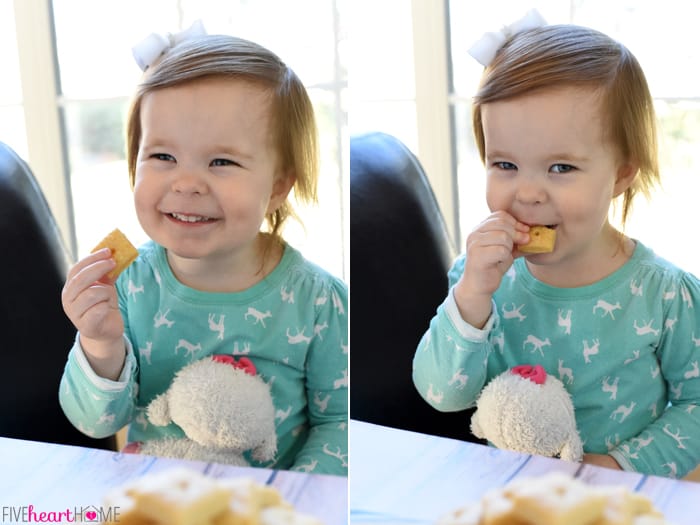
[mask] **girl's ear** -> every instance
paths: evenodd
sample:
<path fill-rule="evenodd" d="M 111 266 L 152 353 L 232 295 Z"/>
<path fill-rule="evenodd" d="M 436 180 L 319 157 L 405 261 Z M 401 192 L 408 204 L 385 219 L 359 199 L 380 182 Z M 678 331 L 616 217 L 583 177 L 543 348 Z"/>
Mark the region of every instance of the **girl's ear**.
<path fill-rule="evenodd" d="M 292 170 L 288 170 L 287 172 L 279 174 L 273 182 L 273 186 L 267 211 L 268 214 L 274 213 L 286 200 L 296 180 L 296 176 Z"/>
<path fill-rule="evenodd" d="M 639 166 L 633 162 L 626 162 L 619 167 L 617 171 L 617 176 L 614 188 L 614 198 L 624 193 L 632 184 L 639 170 Z"/>

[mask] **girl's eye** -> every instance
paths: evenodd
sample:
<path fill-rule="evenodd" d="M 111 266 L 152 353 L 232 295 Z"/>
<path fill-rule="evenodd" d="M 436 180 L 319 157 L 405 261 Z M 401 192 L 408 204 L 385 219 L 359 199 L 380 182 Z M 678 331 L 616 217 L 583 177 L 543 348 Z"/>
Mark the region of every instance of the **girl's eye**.
<path fill-rule="evenodd" d="M 517 170 L 517 166 L 510 162 L 505 161 L 501 162 L 495 162 L 493 165 L 497 168 L 503 170 Z"/>
<path fill-rule="evenodd" d="M 567 173 L 572 171 L 576 169 L 575 167 L 567 164 L 555 164 L 550 167 L 550 171 L 551 171 L 555 173 Z"/>
<path fill-rule="evenodd" d="M 212 159 L 211 166 L 215 166 L 219 167 L 224 166 L 239 166 L 241 165 L 234 161 L 229 159 L 218 158 L 213 160 Z"/>
<path fill-rule="evenodd" d="M 162 161 L 169 162 L 175 161 L 175 159 L 172 155 L 165 153 L 155 153 L 150 155 L 150 159 L 151 158 Z"/>

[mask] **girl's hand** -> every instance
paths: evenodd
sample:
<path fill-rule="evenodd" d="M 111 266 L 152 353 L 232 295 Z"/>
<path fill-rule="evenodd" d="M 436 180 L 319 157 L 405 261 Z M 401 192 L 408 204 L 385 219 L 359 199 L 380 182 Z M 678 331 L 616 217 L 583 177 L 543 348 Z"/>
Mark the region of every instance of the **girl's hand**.
<path fill-rule="evenodd" d="M 455 299 L 463 319 L 476 328 L 482 328 L 490 316 L 491 308 L 491 298 L 500 285 L 503 276 L 513 263 L 514 258 L 521 255 L 516 246 L 529 241 L 529 226 L 518 221 L 505 211 L 496 211 L 471 232 L 466 241 L 466 265 L 462 276 L 455 287 Z"/>
<path fill-rule="evenodd" d="M 88 256 L 77 262 L 69 271 L 67 279 L 62 291 L 62 304 L 65 313 L 80 333 L 81 346 L 95 372 L 101 376 L 116 379 L 123 366 L 125 351 L 123 340 L 124 324 L 119 308 L 116 289 L 113 283 L 105 275 L 116 266 L 109 249 L 103 249 Z"/>
<path fill-rule="evenodd" d="M 593 454 L 584 454 L 582 462 L 616 470 L 622 470 L 622 469 L 615 459 L 611 455 Z"/>

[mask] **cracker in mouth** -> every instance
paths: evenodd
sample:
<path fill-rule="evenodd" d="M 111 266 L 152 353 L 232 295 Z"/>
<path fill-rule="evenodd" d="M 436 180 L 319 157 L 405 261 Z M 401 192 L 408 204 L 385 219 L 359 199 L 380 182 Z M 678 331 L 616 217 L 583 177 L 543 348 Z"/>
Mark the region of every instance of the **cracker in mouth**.
<path fill-rule="evenodd" d="M 549 253 L 553 251 L 556 239 L 556 231 L 552 226 L 537 225 L 531 227 L 529 232 L 530 240 L 527 244 L 518 245 L 518 250 L 524 253 L 532 254 L 541 253 Z"/>

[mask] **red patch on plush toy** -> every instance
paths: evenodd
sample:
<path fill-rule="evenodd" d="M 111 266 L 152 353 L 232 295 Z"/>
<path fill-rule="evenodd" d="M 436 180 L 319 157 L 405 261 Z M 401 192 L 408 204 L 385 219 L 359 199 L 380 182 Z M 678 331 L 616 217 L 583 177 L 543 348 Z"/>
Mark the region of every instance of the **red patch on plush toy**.
<path fill-rule="evenodd" d="M 543 367 L 539 364 L 534 366 L 530 365 L 522 365 L 516 366 L 511 369 L 511 373 L 518 375 L 531 381 L 539 385 L 544 384 L 546 380 L 547 374 Z"/>
<path fill-rule="evenodd" d="M 251 360 L 246 357 L 242 357 L 237 361 L 233 356 L 229 355 L 213 355 L 212 358 L 213 361 L 226 364 L 230 364 L 237 369 L 242 369 L 246 373 L 250 375 L 255 376 L 257 372 L 255 366 Z"/>

